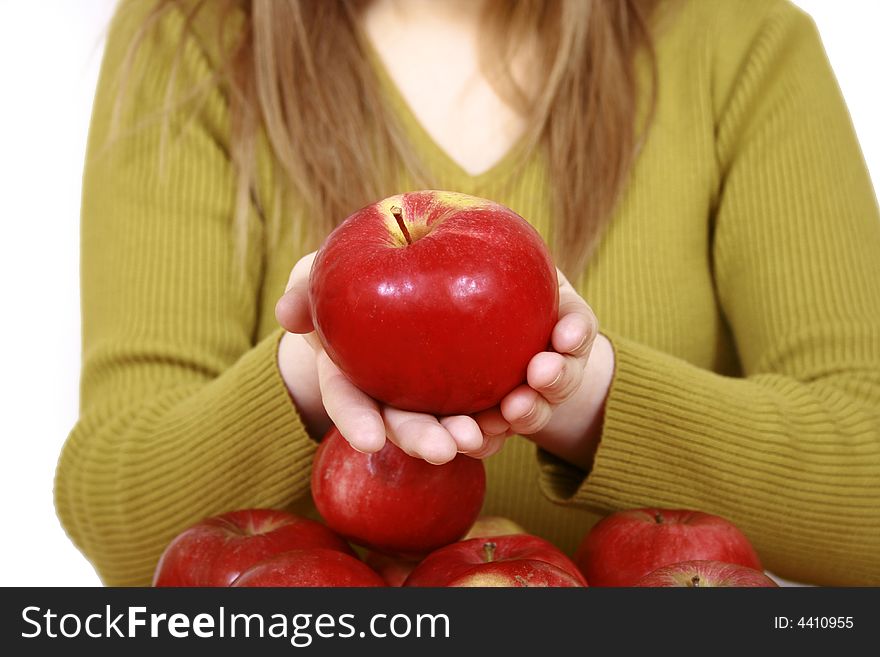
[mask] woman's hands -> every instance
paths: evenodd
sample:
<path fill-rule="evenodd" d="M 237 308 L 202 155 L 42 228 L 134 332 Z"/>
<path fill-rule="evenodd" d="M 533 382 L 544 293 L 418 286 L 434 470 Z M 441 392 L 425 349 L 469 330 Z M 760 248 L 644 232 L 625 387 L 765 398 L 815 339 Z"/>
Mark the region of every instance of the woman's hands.
<path fill-rule="evenodd" d="M 510 425 L 512 433 L 525 436 L 546 450 L 586 471 L 590 469 L 600 436 L 605 403 L 614 373 L 614 354 L 610 341 L 598 332 L 598 322 L 591 308 L 575 290 L 561 271 L 557 270 L 559 285 L 559 319 L 551 334 L 551 345 L 555 351 L 537 353 L 528 364 L 526 383 L 513 390 L 500 402 L 500 412 Z"/>
<path fill-rule="evenodd" d="M 507 395 L 498 406 L 471 416 L 465 415 L 441 417 L 401 410 L 379 403 L 354 386 L 328 357 L 313 330 L 308 299 L 308 278 L 315 253 L 303 257 L 292 270 L 286 290 L 276 305 L 276 318 L 287 331 L 279 347 L 279 370 L 310 431 L 321 435 L 332 421 L 355 449 L 367 452 L 379 451 L 387 437 L 407 453 L 434 463 L 448 462 L 460 451 L 482 459 L 500 450 L 506 438 L 514 434 L 524 434 L 549 451 L 584 468 L 589 468 L 598 438 L 601 413 L 613 371 L 613 354 L 606 338 L 598 336 L 595 314 L 559 272 L 560 314 L 550 340 L 554 351 L 536 354 L 528 365 L 526 382 Z"/>

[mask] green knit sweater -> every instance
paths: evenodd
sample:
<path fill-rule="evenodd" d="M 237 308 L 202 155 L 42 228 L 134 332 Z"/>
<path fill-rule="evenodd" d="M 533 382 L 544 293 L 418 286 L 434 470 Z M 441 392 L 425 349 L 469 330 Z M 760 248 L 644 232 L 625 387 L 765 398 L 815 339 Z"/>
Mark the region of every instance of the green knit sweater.
<path fill-rule="evenodd" d="M 747 533 L 768 568 L 785 577 L 821 584 L 880 584 L 880 224 L 876 199 L 842 98 L 812 21 L 785 0 L 693 0 L 682 2 L 656 36 L 659 94 L 655 119 L 616 214 L 588 269 L 570 277 L 594 309 L 615 350 L 616 368 L 594 466 L 588 474 L 550 456 L 519 436 L 487 461 L 488 482 L 484 513 L 508 516 L 570 552 L 601 513 L 641 506 L 694 508 L 728 517 Z M 179 11 L 167 14 L 138 51 L 129 109 L 121 114 L 120 137 L 105 148 L 121 63 L 144 12 L 127 6 L 112 25 L 96 99 L 84 180 L 82 215 L 83 358 L 80 417 L 61 454 L 55 482 L 56 509 L 69 535 L 109 585 L 147 585 L 160 553 L 176 532 L 207 515 L 245 507 L 280 507 L 310 513 L 309 480 L 315 440 L 307 434 L 276 367 L 279 328 L 272 312 L 292 266 L 306 248 L 287 224 L 273 235 L 262 220 L 273 212 L 292 217 L 301 207 L 280 207 L 265 139 L 259 144 L 261 196 L 251 209 L 245 266 L 236 250 L 234 173 L 228 155 L 228 101 L 220 88 L 209 90 L 182 132 L 172 131 L 160 168 L 161 109 L 185 19 Z M 387 100 L 439 187 L 499 200 L 530 220 L 545 237 L 552 226 L 551 187 L 540 155 L 518 168 L 512 154 L 484 174 L 469 176 L 427 135 L 379 65 Z M 212 30 L 198 21 L 180 56 L 182 80 L 204 80 L 216 65 Z"/>

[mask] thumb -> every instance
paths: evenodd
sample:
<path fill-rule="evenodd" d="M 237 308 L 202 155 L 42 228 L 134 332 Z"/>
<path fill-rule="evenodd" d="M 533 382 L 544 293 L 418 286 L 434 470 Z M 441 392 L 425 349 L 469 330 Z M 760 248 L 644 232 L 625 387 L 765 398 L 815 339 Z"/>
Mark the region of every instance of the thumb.
<path fill-rule="evenodd" d="M 305 256 L 298 261 L 291 272 L 285 292 L 276 304 L 275 310 L 276 318 L 281 326 L 290 332 L 303 334 L 312 332 L 314 329 L 311 318 L 311 312 L 308 294 L 309 274 L 315 255 L 315 251 Z"/>

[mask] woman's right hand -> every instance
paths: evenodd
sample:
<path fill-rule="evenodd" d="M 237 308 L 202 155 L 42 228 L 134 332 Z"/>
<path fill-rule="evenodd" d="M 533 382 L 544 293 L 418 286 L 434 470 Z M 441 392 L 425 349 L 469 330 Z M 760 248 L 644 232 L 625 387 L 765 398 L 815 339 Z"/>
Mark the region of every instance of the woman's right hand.
<path fill-rule="evenodd" d="M 284 335 L 279 346 L 278 361 L 280 372 L 307 427 L 314 436 L 323 435 L 331 421 L 355 449 L 364 452 L 375 452 L 383 447 L 386 437 L 410 455 L 437 464 L 449 462 L 459 451 L 478 458 L 484 458 L 498 451 L 512 432 L 509 424 L 495 408 L 473 417 L 462 415 L 439 418 L 432 415 L 401 410 L 380 403 L 353 385 L 328 356 L 314 331 L 308 296 L 308 279 L 315 253 L 311 253 L 298 261 L 292 270 L 285 292 L 276 305 L 276 318 L 288 332 Z"/>

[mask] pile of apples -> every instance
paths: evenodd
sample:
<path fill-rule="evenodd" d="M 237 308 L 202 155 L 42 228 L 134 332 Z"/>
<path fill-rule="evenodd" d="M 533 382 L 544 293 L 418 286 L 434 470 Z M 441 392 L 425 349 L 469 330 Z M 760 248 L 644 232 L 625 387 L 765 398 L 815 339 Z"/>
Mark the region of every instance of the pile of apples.
<path fill-rule="evenodd" d="M 481 461 L 462 455 L 441 466 L 410 457 L 388 440 L 379 452 L 368 454 L 355 451 L 334 427 L 330 429 L 316 452 L 312 475 L 312 497 L 326 524 L 277 510 L 255 509 L 237 511 L 204 520 L 178 535 L 165 550 L 156 570 L 154 586 L 586 586 L 586 582 L 574 562 L 548 542 L 528 533 L 511 521 L 499 518 L 478 518 L 485 494 L 485 470 Z M 361 546 L 358 554 L 347 541 Z"/>
<path fill-rule="evenodd" d="M 312 496 L 325 524 L 273 509 L 240 510 L 204 520 L 175 537 L 162 556 L 153 579 L 156 586 L 315 586 L 532 587 L 637 586 L 772 586 L 747 538 L 726 519 L 694 511 L 647 509 L 618 512 L 601 521 L 586 535 L 574 561 L 547 541 L 502 518 L 479 518 L 486 486 L 483 463 L 461 454 L 441 466 L 410 457 L 388 440 L 383 450 L 370 454 L 358 452 L 333 427 L 318 447 L 312 473 Z M 513 211 L 495 202 L 453 192 L 421 191 L 393 196 L 359 210 L 334 230 L 316 256 L 310 273 L 308 294 L 314 328 L 329 357 L 356 386 L 375 399 L 400 409 L 439 415 L 473 414 L 497 405 L 506 394 L 525 381 L 529 360 L 549 346 L 559 310 L 558 274 L 546 244 L 532 226 Z"/>
<path fill-rule="evenodd" d="M 478 517 L 485 493 L 485 474 L 482 462 L 460 454 L 449 463 L 437 466 L 409 456 L 389 441 L 377 454 L 358 453 L 333 427 L 317 450 L 312 478 L 312 496 L 325 524 L 279 510 L 251 508 L 205 519 L 177 536 L 163 553 L 154 576 L 154 586 L 329 587 L 405 586 L 410 587 L 571 587 L 598 586 L 776 586 L 762 571 L 758 556 L 743 533 L 722 517 L 695 511 L 647 509 L 621 511 L 602 519 L 586 535 L 573 560 L 549 542 L 529 533 L 508 518 Z"/>

